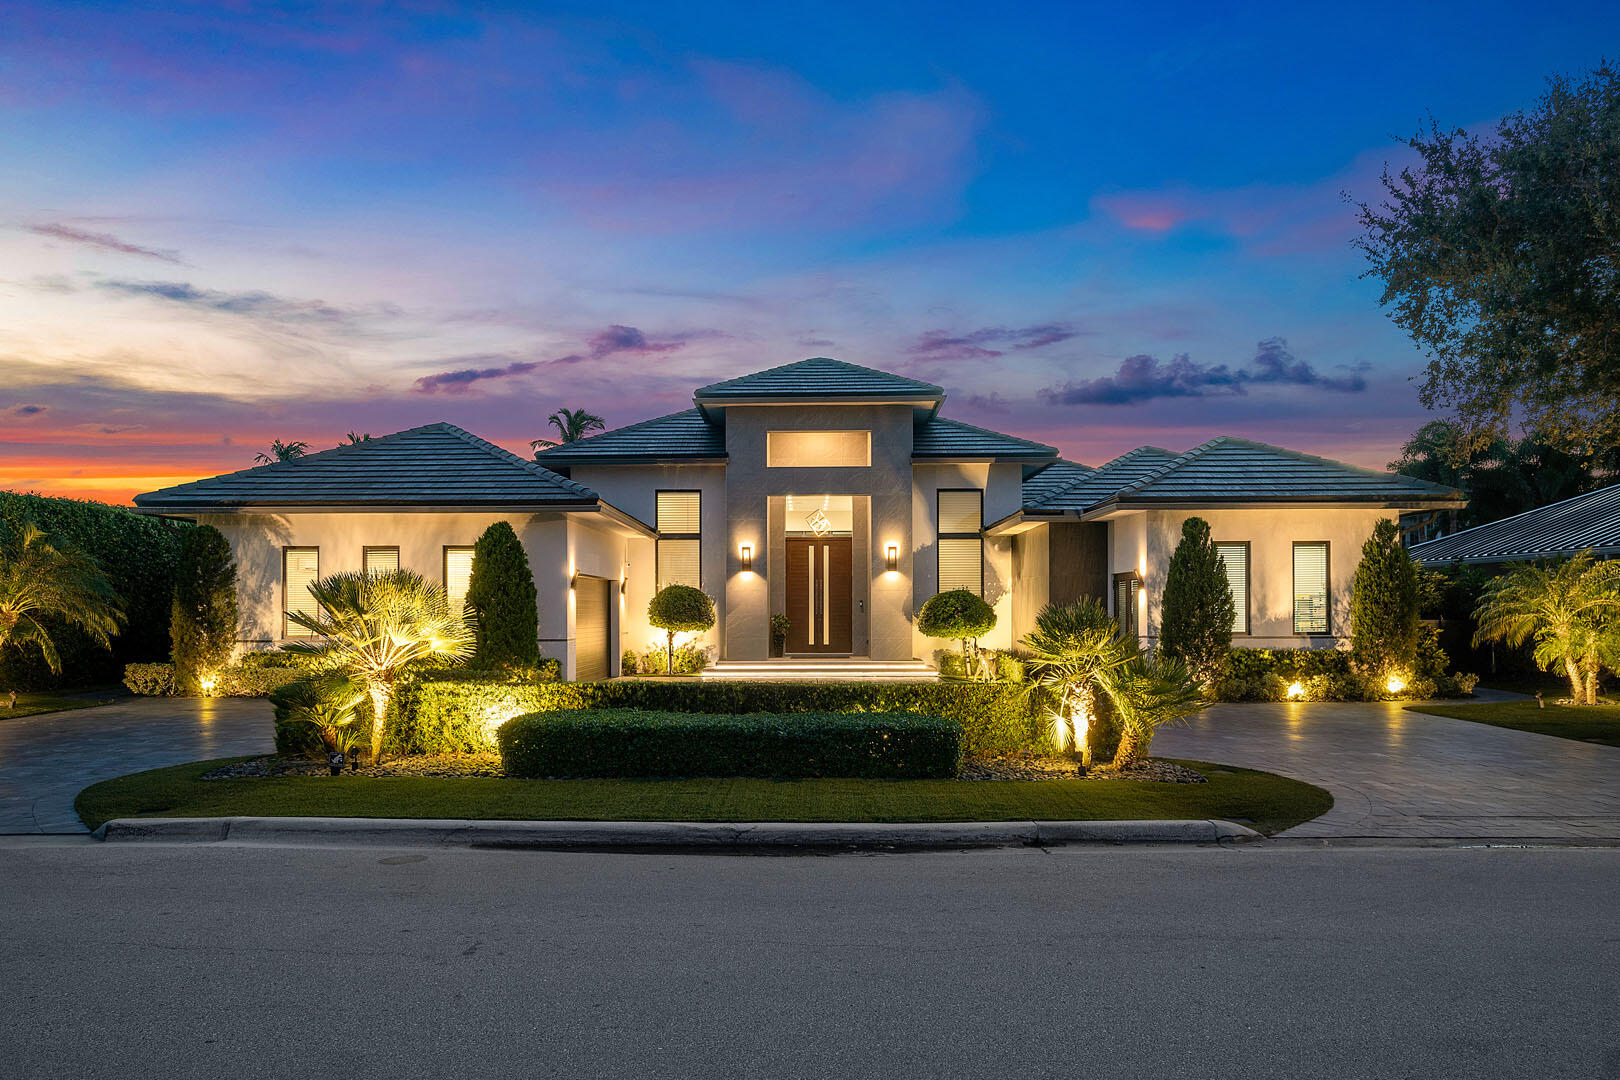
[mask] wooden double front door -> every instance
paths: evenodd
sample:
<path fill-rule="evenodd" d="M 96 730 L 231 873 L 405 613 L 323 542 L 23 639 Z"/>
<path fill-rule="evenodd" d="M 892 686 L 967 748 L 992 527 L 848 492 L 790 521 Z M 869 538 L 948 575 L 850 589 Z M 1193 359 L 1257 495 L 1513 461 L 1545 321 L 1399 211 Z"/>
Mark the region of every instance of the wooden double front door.
<path fill-rule="evenodd" d="M 790 626 L 786 652 L 791 653 L 814 653 L 847 654 L 852 652 L 852 540 L 845 537 L 803 538 L 791 537 L 786 540 L 786 605 Z"/>

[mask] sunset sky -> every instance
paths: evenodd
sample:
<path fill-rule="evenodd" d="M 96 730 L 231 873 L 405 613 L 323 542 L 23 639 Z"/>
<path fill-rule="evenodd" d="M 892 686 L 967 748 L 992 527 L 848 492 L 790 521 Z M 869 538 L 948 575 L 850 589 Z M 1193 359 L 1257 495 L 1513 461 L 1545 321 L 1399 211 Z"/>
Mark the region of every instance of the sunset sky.
<path fill-rule="evenodd" d="M 1090 464 L 1147 441 L 1180 450 L 1226 432 L 1381 467 L 1426 415 L 1415 395 L 1422 357 L 1381 311 L 1356 251 L 1353 197 L 1376 197 L 1378 173 L 1431 112 L 1443 125 L 1479 128 L 1534 101 L 1547 74 L 1588 69 L 1620 41 L 1620 5 L 1389 5 L 1277 6 L 1080 4 L 500 5 L 85 5 L 7 3 L 0 46 L 0 486 L 124 502 L 135 492 L 246 466 L 275 437 L 329 448 L 351 430 L 379 434 L 444 419 L 523 453 L 557 407 L 587 407 L 616 426 L 688 406 L 696 385 L 811 356 L 831 356 L 944 384 L 949 416 L 1045 441 Z"/>

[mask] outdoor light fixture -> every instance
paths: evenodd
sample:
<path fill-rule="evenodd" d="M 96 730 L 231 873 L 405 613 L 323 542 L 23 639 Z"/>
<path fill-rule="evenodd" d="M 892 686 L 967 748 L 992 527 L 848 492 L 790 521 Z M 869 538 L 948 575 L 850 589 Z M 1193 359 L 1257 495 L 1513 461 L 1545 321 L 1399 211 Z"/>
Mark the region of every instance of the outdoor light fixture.
<path fill-rule="evenodd" d="M 198 683 L 206 696 L 212 696 L 213 691 L 217 683 L 217 677 L 212 673 L 201 676 Z"/>
<path fill-rule="evenodd" d="M 570 578 L 569 587 L 570 592 L 574 592 L 577 586 L 578 572 L 571 574 Z"/>
<path fill-rule="evenodd" d="M 898 567 L 898 545 L 894 544 L 888 544 L 886 550 L 886 571 L 892 573 L 897 571 Z"/>
<path fill-rule="evenodd" d="M 752 564 L 753 550 L 752 545 L 747 544 L 742 544 L 740 550 L 742 572 L 752 572 Z"/>
<path fill-rule="evenodd" d="M 1392 694 L 1398 694 L 1405 689 L 1406 685 L 1405 681 L 1397 674 L 1391 674 L 1386 681 L 1386 690 Z"/>
<path fill-rule="evenodd" d="M 1289 699 L 1294 700 L 1302 699 L 1305 694 L 1305 689 L 1302 683 L 1296 680 L 1287 687 L 1286 691 L 1286 695 Z"/>

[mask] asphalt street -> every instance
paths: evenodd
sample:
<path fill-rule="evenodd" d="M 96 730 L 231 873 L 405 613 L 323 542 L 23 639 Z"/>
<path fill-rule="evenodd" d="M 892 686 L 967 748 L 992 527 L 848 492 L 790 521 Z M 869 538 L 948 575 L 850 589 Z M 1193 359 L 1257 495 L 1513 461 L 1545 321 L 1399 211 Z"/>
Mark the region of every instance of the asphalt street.
<path fill-rule="evenodd" d="M 0 1076 L 33 1077 L 865 1077 L 1408 1077 L 1573 1078 L 1620 1076 L 1616 849 L 1313 847 L 1272 843 L 1219 848 L 1034 850 L 804 858 L 109 844 L 74 837 L 1 839 Z"/>

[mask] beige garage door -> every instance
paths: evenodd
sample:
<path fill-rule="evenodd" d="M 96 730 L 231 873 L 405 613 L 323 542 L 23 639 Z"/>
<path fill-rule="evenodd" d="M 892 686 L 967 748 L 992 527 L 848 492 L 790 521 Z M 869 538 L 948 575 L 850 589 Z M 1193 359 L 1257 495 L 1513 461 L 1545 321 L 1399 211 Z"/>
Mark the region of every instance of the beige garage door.
<path fill-rule="evenodd" d="M 577 579 L 575 591 L 576 669 L 575 678 L 579 681 L 589 681 L 609 678 L 609 642 L 612 581 L 581 575 Z"/>

